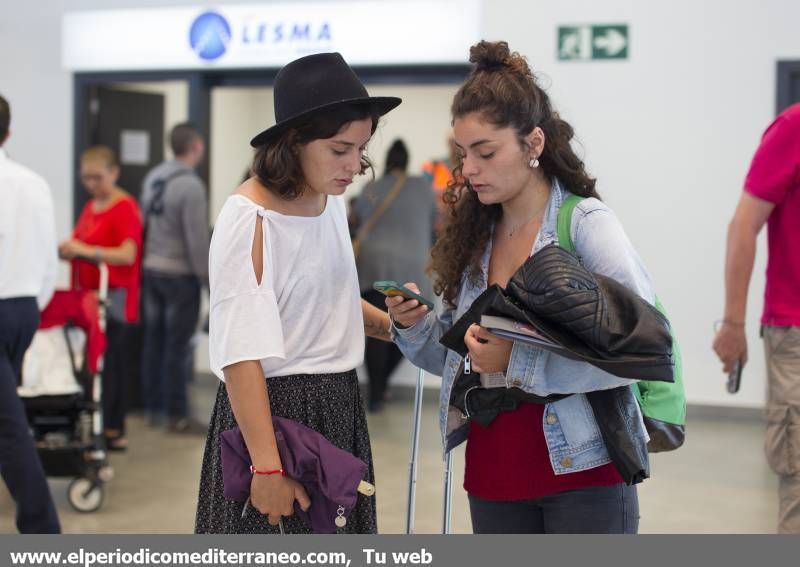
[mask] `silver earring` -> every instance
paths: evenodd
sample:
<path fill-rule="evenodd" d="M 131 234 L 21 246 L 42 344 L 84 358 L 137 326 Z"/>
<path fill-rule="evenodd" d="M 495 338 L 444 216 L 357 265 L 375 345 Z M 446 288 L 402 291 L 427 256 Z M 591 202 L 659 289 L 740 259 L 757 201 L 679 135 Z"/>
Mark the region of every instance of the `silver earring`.
<path fill-rule="evenodd" d="M 538 168 L 539 166 L 539 162 L 538 158 L 535 157 L 530 159 L 529 163 L 529 167 L 532 169 Z"/>

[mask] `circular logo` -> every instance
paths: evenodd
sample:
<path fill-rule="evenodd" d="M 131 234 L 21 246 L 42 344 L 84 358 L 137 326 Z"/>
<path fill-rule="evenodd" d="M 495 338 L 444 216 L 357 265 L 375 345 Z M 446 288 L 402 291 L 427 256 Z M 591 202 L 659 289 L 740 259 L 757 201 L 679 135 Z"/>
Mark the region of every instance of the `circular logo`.
<path fill-rule="evenodd" d="M 201 59 L 212 61 L 225 53 L 227 46 L 231 39 L 231 29 L 226 19 L 218 13 L 213 11 L 208 11 L 199 15 L 192 24 L 189 36 L 191 46 Z"/>

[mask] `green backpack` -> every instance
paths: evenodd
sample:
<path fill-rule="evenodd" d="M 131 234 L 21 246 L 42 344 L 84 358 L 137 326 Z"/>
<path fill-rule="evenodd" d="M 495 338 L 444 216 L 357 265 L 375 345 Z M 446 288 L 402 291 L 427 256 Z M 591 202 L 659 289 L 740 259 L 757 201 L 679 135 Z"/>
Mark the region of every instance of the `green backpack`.
<path fill-rule="evenodd" d="M 672 328 L 674 371 L 674 382 L 648 381 L 640 381 L 631 387 L 638 400 L 650 438 L 647 449 L 651 452 L 671 451 L 681 446 L 685 438 L 685 428 L 686 406 L 682 372 L 682 360 L 679 346 Z M 557 230 L 559 246 L 573 253 L 577 252 L 571 236 L 571 223 L 574 209 L 584 198 L 575 195 L 571 195 L 565 199 L 558 213 Z M 657 297 L 655 307 L 666 317 L 666 312 Z"/>

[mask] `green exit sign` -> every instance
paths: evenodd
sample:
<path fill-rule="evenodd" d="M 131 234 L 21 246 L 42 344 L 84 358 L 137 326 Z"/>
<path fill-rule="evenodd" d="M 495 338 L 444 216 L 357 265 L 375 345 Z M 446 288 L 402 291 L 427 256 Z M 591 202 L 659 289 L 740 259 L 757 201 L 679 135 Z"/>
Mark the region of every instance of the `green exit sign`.
<path fill-rule="evenodd" d="M 558 59 L 563 61 L 608 60 L 614 60 L 627 59 L 629 51 L 629 30 L 626 24 L 606 25 L 558 26 Z"/>

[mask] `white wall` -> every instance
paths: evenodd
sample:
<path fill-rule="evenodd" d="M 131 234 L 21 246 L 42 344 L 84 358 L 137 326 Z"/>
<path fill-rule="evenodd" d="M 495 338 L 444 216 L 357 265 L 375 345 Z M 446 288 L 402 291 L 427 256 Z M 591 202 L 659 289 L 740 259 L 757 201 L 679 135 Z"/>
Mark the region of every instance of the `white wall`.
<path fill-rule="evenodd" d="M 57 224 L 57 237 L 63 240 L 70 232 L 72 221 L 72 171 L 72 96 L 70 76 L 60 66 L 60 42 L 61 10 L 36 2 L 0 0 L 0 93 L 11 103 L 11 136 L 4 146 L 12 158 L 37 171 L 47 180 L 53 193 Z M 68 273 L 65 269 L 60 272 L 60 285 L 68 283 Z"/>
<path fill-rule="evenodd" d="M 252 161 L 253 152 L 248 141 L 263 129 L 274 123 L 272 88 L 238 88 L 228 87 L 213 89 L 211 95 L 211 132 L 212 140 L 210 158 L 210 215 L 213 223 L 226 199 L 241 182 Z"/>
<path fill-rule="evenodd" d="M 725 395 L 719 365 L 710 350 L 713 321 L 721 317 L 723 299 L 722 280 L 725 228 L 739 194 L 751 154 L 774 113 L 776 60 L 800 58 L 800 36 L 795 29 L 800 17 L 800 3 L 792 0 L 742 0 L 734 5 L 721 0 L 656 2 L 628 0 L 572 0 L 568 2 L 493 0 L 484 4 L 484 37 L 508 40 L 513 48 L 527 55 L 563 114 L 576 128 L 589 169 L 599 178 L 599 191 L 617 212 L 653 274 L 659 292 L 677 328 L 684 352 L 688 394 L 690 402 L 754 406 L 762 405 L 764 385 L 763 357 L 757 332 L 764 280 L 764 248 L 761 244 L 750 293 L 748 319 L 751 358 L 739 396 Z M 65 10 L 98 8 L 193 4 L 192 0 L 83 0 L 36 2 L 2 0 L 0 25 L 0 91 L 13 103 L 13 136 L 6 147 L 15 158 L 40 171 L 52 185 L 57 204 L 59 236 L 65 236 L 71 222 L 72 97 L 70 76 L 60 68 L 60 17 Z M 628 22 L 631 32 L 630 60 L 622 62 L 570 63 L 556 61 L 556 29 L 559 24 Z M 442 145 L 448 124 L 430 124 L 430 147 Z"/>
<path fill-rule="evenodd" d="M 422 162 L 430 159 L 447 157 L 447 138 L 451 130 L 449 111 L 451 101 L 459 85 L 367 85 L 369 94 L 373 96 L 396 96 L 402 98 L 403 103 L 384 117 L 380 123 L 368 146 L 367 153 L 374 166 L 376 178 L 384 173 L 386 153 L 395 139 L 400 138 L 405 142 L 409 152 L 409 174 L 420 175 Z M 372 176 L 368 173 L 355 181 L 352 187 L 348 189 L 348 195 L 357 195 L 370 180 Z"/>

